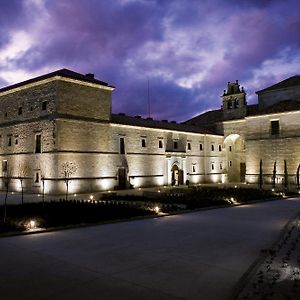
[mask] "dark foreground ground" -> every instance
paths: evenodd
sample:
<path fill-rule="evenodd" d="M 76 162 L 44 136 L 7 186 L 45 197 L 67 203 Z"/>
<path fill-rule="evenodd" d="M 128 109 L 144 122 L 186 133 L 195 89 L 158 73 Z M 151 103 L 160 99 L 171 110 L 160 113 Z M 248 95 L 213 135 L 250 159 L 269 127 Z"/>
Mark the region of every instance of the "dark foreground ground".
<path fill-rule="evenodd" d="M 0 283 L 1 299 L 157 299 L 229 299 L 241 277 L 260 254 L 262 249 L 270 248 L 287 222 L 300 211 L 300 199 L 291 199 L 265 202 L 249 205 L 212 210 L 152 219 L 30 235 L 4 238 L 0 238 Z"/>

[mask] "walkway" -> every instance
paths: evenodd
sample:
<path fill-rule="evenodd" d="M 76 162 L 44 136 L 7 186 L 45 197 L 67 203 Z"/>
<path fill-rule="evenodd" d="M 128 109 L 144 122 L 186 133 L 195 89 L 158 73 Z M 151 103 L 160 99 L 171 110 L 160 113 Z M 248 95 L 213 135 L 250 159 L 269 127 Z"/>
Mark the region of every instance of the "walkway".
<path fill-rule="evenodd" d="M 0 282 L 1 300 L 12 299 L 141 299 L 196 299 L 217 300 L 228 299 L 239 279 L 260 254 L 260 250 L 271 246 L 286 223 L 300 211 L 300 198 L 291 200 L 281 200 L 245 206 L 205 211 L 154 219 L 121 223 L 32 235 L 4 238 L 0 238 Z"/>

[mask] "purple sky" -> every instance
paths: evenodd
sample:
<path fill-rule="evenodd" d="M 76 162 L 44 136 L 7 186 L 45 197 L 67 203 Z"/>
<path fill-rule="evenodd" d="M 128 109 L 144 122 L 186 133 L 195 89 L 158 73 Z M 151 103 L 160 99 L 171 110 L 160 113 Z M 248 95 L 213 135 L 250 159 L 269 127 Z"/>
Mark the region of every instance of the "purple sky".
<path fill-rule="evenodd" d="M 62 68 L 68 68 L 81 73 L 94 73 L 97 78 L 116 86 L 113 96 L 113 111 L 131 115 L 140 114 L 147 117 L 147 82 L 149 78 L 150 86 L 151 114 L 154 118 L 182 121 L 209 109 L 220 108 L 220 97 L 228 82 L 238 79 L 248 93 L 248 103 L 255 103 L 257 98 L 254 92 L 287 77 L 300 73 L 300 0 L 127 0 L 2 0 L 0 12 L 0 83 L 1 87 Z"/>

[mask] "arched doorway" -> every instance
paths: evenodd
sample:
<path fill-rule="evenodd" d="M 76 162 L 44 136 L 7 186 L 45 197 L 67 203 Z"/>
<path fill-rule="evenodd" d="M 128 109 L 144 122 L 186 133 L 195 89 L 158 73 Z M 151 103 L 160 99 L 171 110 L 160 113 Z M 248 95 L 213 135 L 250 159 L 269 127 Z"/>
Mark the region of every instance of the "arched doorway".
<path fill-rule="evenodd" d="M 238 134 L 230 134 L 225 138 L 224 143 L 224 147 L 226 150 L 226 154 L 227 166 L 226 168 L 227 172 L 227 176 L 228 182 L 245 182 L 246 169 L 245 156 L 245 146 L 244 139 Z"/>
<path fill-rule="evenodd" d="M 178 165 L 176 164 L 175 163 L 171 169 L 172 177 L 172 182 L 171 180 L 172 185 L 176 185 L 176 186 L 184 184 L 183 183 L 183 170 L 179 169 Z"/>

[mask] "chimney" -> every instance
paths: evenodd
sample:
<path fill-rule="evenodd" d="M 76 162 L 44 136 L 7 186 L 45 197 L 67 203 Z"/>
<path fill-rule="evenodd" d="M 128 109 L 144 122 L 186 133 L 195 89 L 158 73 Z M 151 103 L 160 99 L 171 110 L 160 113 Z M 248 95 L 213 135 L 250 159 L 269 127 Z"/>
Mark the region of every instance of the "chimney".
<path fill-rule="evenodd" d="M 94 74 L 92 73 L 88 73 L 84 75 L 90 79 L 94 79 Z"/>

